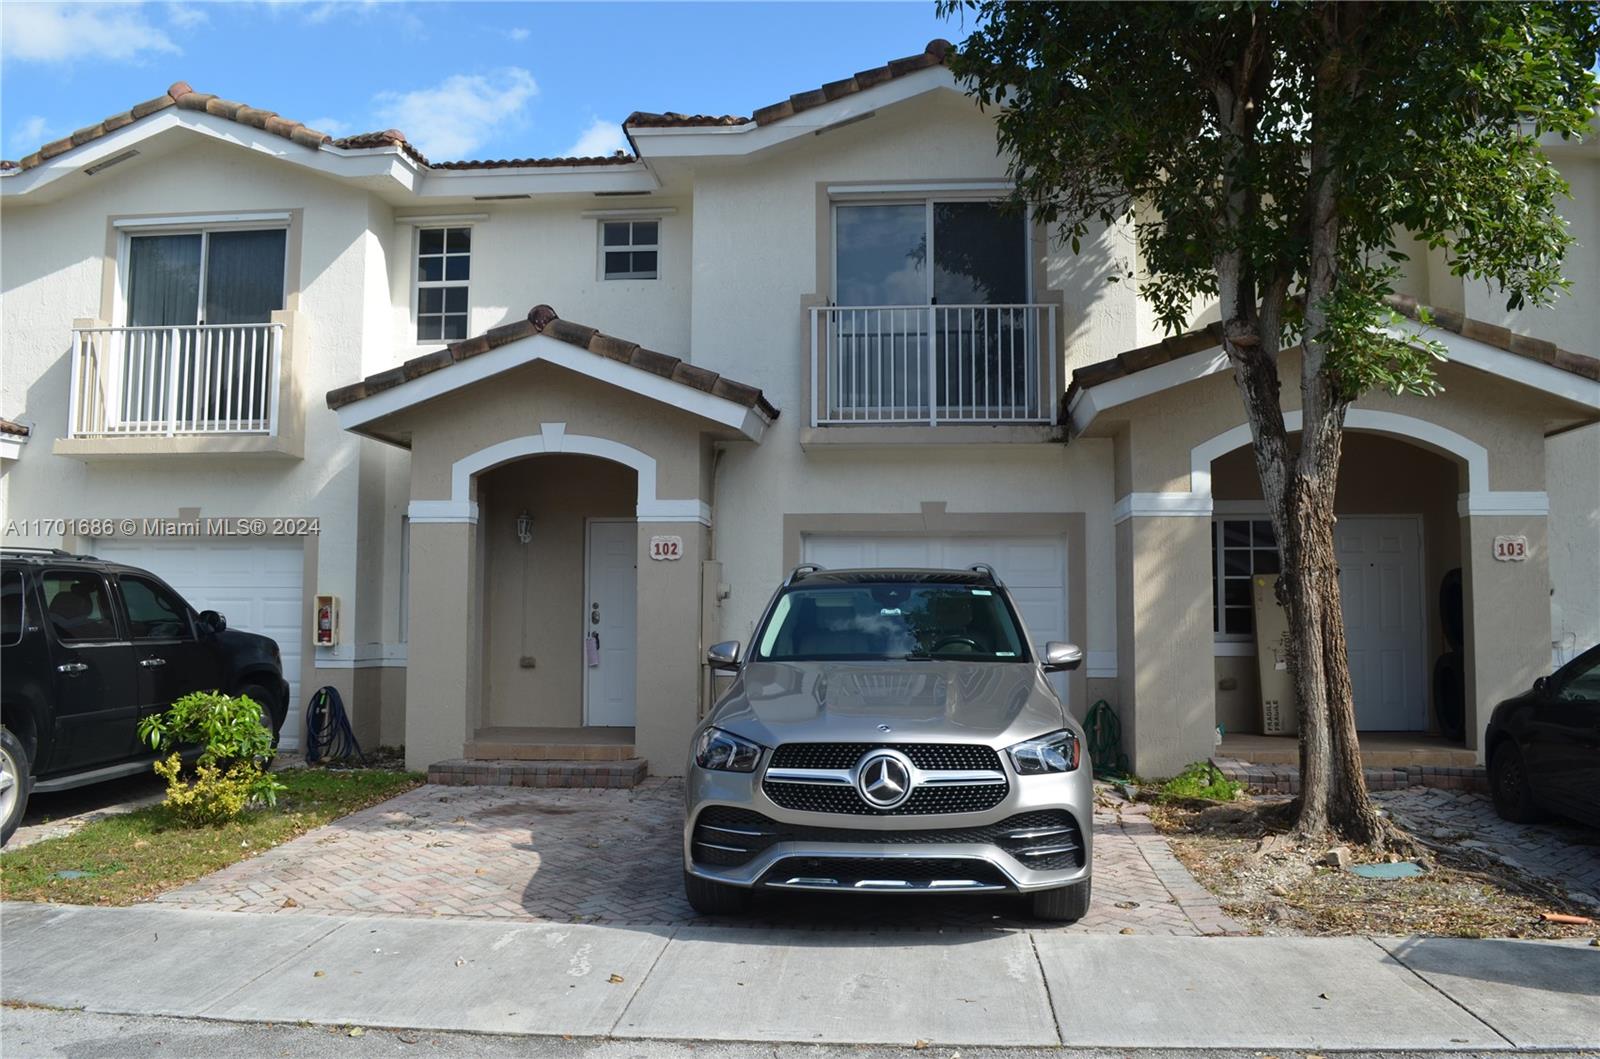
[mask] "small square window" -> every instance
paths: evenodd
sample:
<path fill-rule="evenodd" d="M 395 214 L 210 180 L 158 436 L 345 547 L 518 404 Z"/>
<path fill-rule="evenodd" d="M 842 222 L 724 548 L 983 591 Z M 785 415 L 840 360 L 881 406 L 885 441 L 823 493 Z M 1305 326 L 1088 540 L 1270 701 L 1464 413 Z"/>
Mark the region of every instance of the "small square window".
<path fill-rule="evenodd" d="M 654 279 L 658 278 L 659 220 L 642 221 L 602 221 L 600 228 L 602 255 L 602 274 L 605 279 Z"/>

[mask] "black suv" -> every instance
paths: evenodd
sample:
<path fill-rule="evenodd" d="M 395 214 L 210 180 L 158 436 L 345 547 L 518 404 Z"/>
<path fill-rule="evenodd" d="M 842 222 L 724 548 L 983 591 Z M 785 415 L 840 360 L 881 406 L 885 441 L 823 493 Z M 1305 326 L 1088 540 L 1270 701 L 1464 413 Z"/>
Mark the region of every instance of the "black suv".
<path fill-rule="evenodd" d="M 0 845 L 9 839 L 22 818 L 31 792 L 62 790 L 147 770 L 153 756 L 136 735 L 140 718 L 165 711 L 173 701 L 195 690 L 219 690 L 248 696 L 263 707 L 263 720 L 277 736 L 287 713 L 289 687 L 283 678 L 279 647 L 271 638 L 229 629 L 216 611 L 197 612 L 159 578 L 139 568 L 55 550 L 7 549 L 0 553 Z"/>

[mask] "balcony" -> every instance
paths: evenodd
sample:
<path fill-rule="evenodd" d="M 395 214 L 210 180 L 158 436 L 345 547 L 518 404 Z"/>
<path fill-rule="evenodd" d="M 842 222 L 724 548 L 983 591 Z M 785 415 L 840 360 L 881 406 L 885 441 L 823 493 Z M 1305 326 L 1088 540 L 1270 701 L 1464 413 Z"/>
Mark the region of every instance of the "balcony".
<path fill-rule="evenodd" d="M 1059 396 L 1056 305 L 1044 304 L 938 305 L 910 306 L 832 306 L 811 308 L 811 427 L 1048 426 L 1054 424 Z"/>
<path fill-rule="evenodd" d="M 72 329 L 67 433 L 53 443 L 55 453 L 85 458 L 215 453 L 276 455 L 298 458 L 303 454 L 303 423 L 300 414 L 280 415 L 281 407 L 295 408 L 299 390 L 294 384 L 293 313 L 274 311 L 271 322 L 172 326 L 111 326 L 96 320 L 76 320 Z"/>
<path fill-rule="evenodd" d="M 173 326 L 74 328 L 68 437 L 163 436 L 230 434 L 275 434 L 277 426 L 283 334 L 282 323 Z"/>

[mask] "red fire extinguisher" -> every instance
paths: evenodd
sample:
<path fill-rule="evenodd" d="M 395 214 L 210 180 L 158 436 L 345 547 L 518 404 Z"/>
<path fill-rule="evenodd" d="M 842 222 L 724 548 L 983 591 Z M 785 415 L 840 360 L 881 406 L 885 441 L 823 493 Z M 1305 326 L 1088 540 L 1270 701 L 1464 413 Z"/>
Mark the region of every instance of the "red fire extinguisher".
<path fill-rule="evenodd" d="M 319 646 L 333 646 L 336 642 L 336 629 L 337 619 L 335 598 L 331 596 L 319 596 L 316 601 L 315 620 L 315 643 Z"/>

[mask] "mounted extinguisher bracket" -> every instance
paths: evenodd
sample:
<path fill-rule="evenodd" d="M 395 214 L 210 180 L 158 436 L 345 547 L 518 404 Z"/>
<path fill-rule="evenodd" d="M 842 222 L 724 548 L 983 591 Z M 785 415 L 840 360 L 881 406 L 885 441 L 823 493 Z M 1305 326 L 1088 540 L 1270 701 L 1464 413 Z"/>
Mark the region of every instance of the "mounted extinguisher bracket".
<path fill-rule="evenodd" d="M 339 613 L 338 597 L 333 595 L 316 595 L 315 602 L 313 626 L 314 632 L 314 645 L 319 647 L 334 646 L 338 643 Z"/>

